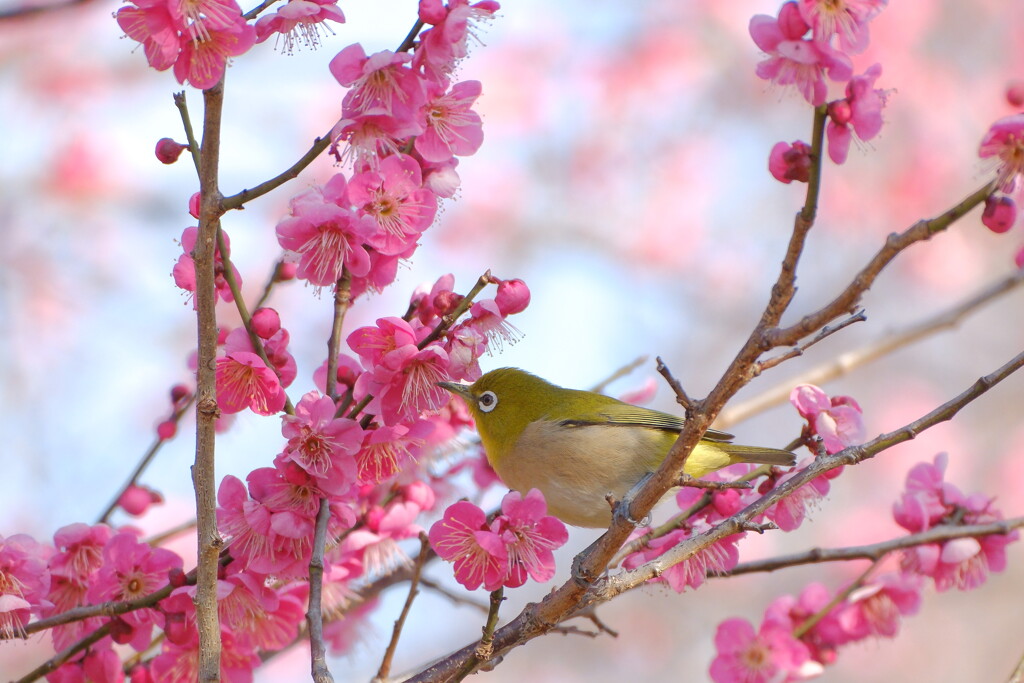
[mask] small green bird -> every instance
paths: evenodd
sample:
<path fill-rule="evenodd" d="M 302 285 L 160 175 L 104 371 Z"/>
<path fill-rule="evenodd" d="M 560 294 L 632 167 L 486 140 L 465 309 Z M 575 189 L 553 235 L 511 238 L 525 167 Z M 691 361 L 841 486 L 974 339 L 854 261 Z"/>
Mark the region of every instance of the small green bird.
<path fill-rule="evenodd" d="M 607 493 L 620 500 L 631 488 L 660 465 L 684 425 L 683 418 L 626 403 L 598 393 L 562 388 L 517 368 L 504 368 L 490 371 L 471 385 L 443 382 L 438 385 L 463 398 L 473 416 L 489 462 L 507 486 L 524 493 L 535 487 L 545 495 L 549 513 L 574 526 L 606 528 L 612 520 Z M 795 465 L 795 454 L 782 450 L 731 444 L 732 435 L 709 429 L 685 462 L 684 472 L 696 478 L 731 464 L 745 462 L 787 466 Z"/>

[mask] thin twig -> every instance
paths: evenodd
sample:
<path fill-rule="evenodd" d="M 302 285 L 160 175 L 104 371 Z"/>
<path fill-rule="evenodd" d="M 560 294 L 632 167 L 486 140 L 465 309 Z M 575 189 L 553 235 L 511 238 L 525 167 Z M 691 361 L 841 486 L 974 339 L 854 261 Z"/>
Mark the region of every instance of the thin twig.
<path fill-rule="evenodd" d="M 684 409 L 688 414 L 692 407 L 693 403 L 685 391 L 680 381 L 673 375 L 660 356 L 656 358 L 656 369 L 665 379 L 676 395 L 676 400 Z"/>
<path fill-rule="evenodd" d="M 324 552 L 330 513 L 330 505 L 327 498 L 321 498 L 316 521 L 314 540 L 309 566 L 309 604 L 306 617 L 311 651 L 311 673 L 314 683 L 333 683 L 334 680 L 326 661 L 326 650 L 323 633 L 322 593 L 324 568 Z"/>
<path fill-rule="evenodd" d="M 1024 269 L 1017 269 L 1014 273 L 987 286 L 958 304 L 887 335 L 858 349 L 847 352 L 800 375 L 779 384 L 751 400 L 735 404 L 724 409 L 717 418 L 716 424 L 726 429 L 768 409 L 787 401 L 793 386 L 801 384 L 823 385 L 858 368 L 941 331 L 955 328 L 968 316 L 1003 295 L 1024 284 Z"/>
<path fill-rule="evenodd" d="M 76 654 L 88 648 L 108 636 L 112 625 L 108 622 L 90 634 L 54 656 L 24 676 L 13 683 L 29 683 L 40 679 L 59 668 Z"/>
<path fill-rule="evenodd" d="M 630 374 L 635 370 L 647 362 L 648 358 L 645 354 L 638 357 L 629 363 L 617 369 L 610 375 L 597 384 L 590 388 L 589 390 L 596 393 L 603 393 L 608 385 L 617 380 Z"/>
<path fill-rule="evenodd" d="M 127 480 L 115 495 L 98 519 L 96 524 L 104 524 L 108 522 L 110 516 L 118 506 L 122 496 L 131 486 L 136 484 L 139 478 L 153 459 L 159 450 L 167 440 L 157 436 Z M 191 408 L 195 401 L 195 395 L 190 395 L 187 400 L 178 404 L 167 421 L 177 424 L 185 413 Z"/>
<path fill-rule="evenodd" d="M 325 391 L 326 395 L 336 400 L 335 392 L 336 388 L 338 357 L 341 341 L 341 336 L 344 319 L 351 303 L 351 276 L 346 267 L 336 284 L 333 309 L 332 328 L 327 345 L 327 370 Z"/>
<path fill-rule="evenodd" d="M 429 546 L 429 540 L 426 534 L 421 531 L 419 538 L 421 547 L 413 568 L 413 572 L 407 597 L 400 614 L 395 622 L 391 638 L 384 655 L 375 680 L 380 681 L 386 681 L 389 675 L 393 659 L 405 622 L 414 600 L 418 593 L 418 587 L 423 566 L 428 555 L 426 551 Z"/>
<path fill-rule="evenodd" d="M 957 526 L 944 525 L 935 527 L 930 530 L 868 545 L 839 548 L 816 548 L 798 553 L 737 564 L 733 569 L 720 575 L 724 577 L 761 572 L 769 572 L 802 565 L 860 559 L 878 560 L 895 551 L 916 546 L 942 542 L 959 538 L 1001 534 L 1005 535 L 1020 527 L 1024 527 L 1024 517 L 1016 517 L 997 522 L 984 524 Z"/>
<path fill-rule="evenodd" d="M 825 326 L 816 336 L 785 353 L 775 357 L 756 363 L 754 373 L 759 374 L 786 361 L 796 357 L 802 356 L 807 349 L 835 333 L 854 323 L 866 320 L 865 312 L 861 310 L 835 325 Z"/>
<path fill-rule="evenodd" d="M 455 683 L 463 680 L 482 664 L 490 660 L 494 655 L 494 633 L 497 626 L 500 606 L 504 600 L 503 593 L 503 586 L 490 593 L 488 614 L 486 622 L 482 630 L 482 638 L 474 649 L 473 656 L 465 661 L 462 667 L 451 679 Z"/>

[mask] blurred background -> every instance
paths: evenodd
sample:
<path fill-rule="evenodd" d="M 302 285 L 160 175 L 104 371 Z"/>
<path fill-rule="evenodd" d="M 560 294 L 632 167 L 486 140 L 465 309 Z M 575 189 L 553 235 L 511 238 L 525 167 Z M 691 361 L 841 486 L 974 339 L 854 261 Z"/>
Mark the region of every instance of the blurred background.
<path fill-rule="evenodd" d="M 780 184 L 767 173 L 768 152 L 777 141 L 810 140 L 811 111 L 800 96 L 771 88 L 753 74 L 761 55 L 746 31 L 752 14 L 776 14 L 778 2 L 508 2 L 491 25 L 484 27 L 456 78 L 482 80 L 485 146 L 458 166 L 463 182 L 391 289 L 358 302 L 345 321 L 348 330 L 404 311 L 413 288 L 451 271 L 464 292 L 482 272 L 525 279 L 533 292 L 532 306 L 513 320 L 523 339 L 482 362 L 485 368 L 518 365 L 564 386 L 589 387 L 642 355 L 651 359 L 608 390 L 618 394 L 657 378 L 652 358 L 660 355 L 694 397 L 712 388 L 761 313 L 806 186 Z M 192 309 L 170 277 L 197 182 L 188 159 L 163 167 L 152 154 L 157 138 L 182 138 L 171 73 L 155 73 L 110 17 L 116 4 L 87 2 L 71 9 L 0 22 L 0 331 L 1 535 L 28 533 L 45 542 L 65 523 L 96 520 L 170 411 L 168 388 L 190 377 L 185 363 L 195 335 Z M 826 165 L 818 220 L 802 262 L 789 322 L 832 298 L 892 232 L 947 209 L 991 177 L 976 148 L 992 120 L 1014 113 L 1004 96 L 1008 84 L 1024 77 L 1024 5 L 999 0 L 895 2 L 871 23 L 871 47 L 855 59 L 856 73 L 881 62 L 880 88 L 890 90 L 883 131 L 872 143 L 854 148 L 845 166 Z M 599 609 L 619 638 L 548 635 L 514 651 L 488 678 L 497 681 L 705 679 L 717 623 L 737 615 L 757 624 L 771 599 L 819 580 L 835 591 L 865 568 L 854 564 L 816 566 L 720 581 L 679 596 L 661 587 L 642 588 Z M 967 493 L 984 490 L 1007 516 L 1024 515 L 1024 378 L 1014 376 L 946 424 L 843 474 L 812 519 L 793 534 L 771 533 L 741 544 L 742 560 L 809 548 L 869 543 L 901 535 L 890 514 L 910 466 L 949 451 L 948 479 Z M 337 120 L 343 95 L 326 64 L 344 46 L 360 41 L 368 52 L 396 48 L 416 18 L 413 0 L 341 1 L 347 20 L 316 50 L 282 56 L 269 43 L 258 46 L 228 69 L 221 185 L 225 195 L 255 185 L 290 165 Z M 920 615 L 905 620 L 899 639 L 871 641 L 844 649 L 825 681 L 1001 680 L 1024 654 L 1024 548 L 1009 546 L 1009 569 L 971 593 L 928 591 Z M 1024 228 L 994 236 L 974 212 L 947 232 L 912 248 L 884 273 L 864 301 L 868 322 L 854 325 L 759 378 L 736 398 L 748 400 L 828 360 L 937 314 L 1014 271 L 1013 255 L 1024 243 Z M 823 386 L 859 400 L 871 437 L 922 415 L 1018 353 L 1024 344 L 1024 295 L 1018 289 L 946 331 Z M 249 300 L 258 295 L 279 252 L 273 231 L 291 196 L 337 171 L 324 158 L 287 186 L 224 218 Z M 412 669 L 478 638 L 482 615 L 427 592 L 415 604 L 394 670 Z M 270 303 L 281 312 L 299 367 L 293 400 L 309 389 L 329 332 L 331 298 L 294 282 L 277 290 Z M 150 532 L 170 528 L 191 515 L 189 421 L 142 480 L 162 492 L 168 503 L 136 523 Z M 244 413 L 218 443 L 218 474 L 244 475 L 274 458 L 280 422 Z M 332 662 L 336 680 L 368 680 L 375 672 L 406 591 L 400 587 L 387 597 L 352 653 Z M 731 427 L 740 442 L 783 445 L 798 435 L 802 423 L 787 403 Z M 0 645 L 0 671 L 20 676 L 43 657 L 48 643 L 39 639 Z M 306 653 L 299 650 L 258 671 L 258 681 L 307 680 Z M 596 532 L 576 531 L 559 556 L 558 581 Z M 550 585 L 513 590 L 503 615 L 549 591 Z M 662 384 L 651 407 L 675 410 L 671 391 Z M 201 95 L 188 90 L 193 119 L 201 118 Z M 175 548 L 188 559 L 193 542 L 184 538 Z M 449 568 L 435 565 L 429 575 L 445 579 Z"/>

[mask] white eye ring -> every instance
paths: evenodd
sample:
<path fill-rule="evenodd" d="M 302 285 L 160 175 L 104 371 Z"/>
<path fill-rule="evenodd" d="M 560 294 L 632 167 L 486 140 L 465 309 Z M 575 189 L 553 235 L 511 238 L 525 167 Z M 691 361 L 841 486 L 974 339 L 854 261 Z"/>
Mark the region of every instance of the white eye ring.
<path fill-rule="evenodd" d="M 478 406 L 481 411 L 485 413 L 490 413 L 498 404 L 498 399 L 496 395 L 493 391 L 488 390 L 481 394 L 478 400 Z"/>

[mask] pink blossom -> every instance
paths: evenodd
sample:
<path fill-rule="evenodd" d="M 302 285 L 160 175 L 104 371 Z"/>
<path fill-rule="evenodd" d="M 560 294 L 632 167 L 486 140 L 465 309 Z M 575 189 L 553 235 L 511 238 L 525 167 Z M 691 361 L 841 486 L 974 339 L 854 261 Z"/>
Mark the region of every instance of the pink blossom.
<path fill-rule="evenodd" d="M 445 347 L 449 357 L 449 370 L 450 378 L 454 381 L 464 380 L 474 381 L 482 375 L 478 360 L 487 349 L 487 339 L 476 326 L 472 324 L 471 323 L 461 323 L 452 328 L 447 335 Z"/>
<path fill-rule="evenodd" d="M 337 174 L 323 188 L 311 190 L 292 199 L 290 203 L 291 216 L 278 223 L 276 230 L 280 246 L 298 256 L 297 276 L 317 286 L 333 286 L 341 277 L 344 269 L 354 276 L 365 276 L 370 270 L 370 259 L 362 244 L 373 234 L 375 226 L 371 220 L 357 216 L 349 207 L 345 193 L 346 183 L 343 174 Z"/>
<path fill-rule="evenodd" d="M 817 618 L 817 622 L 799 638 L 808 649 L 811 659 L 822 664 L 829 664 L 835 661 L 837 648 L 841 645 L 849 642 L 853 639 L 843 628 L 839 619 L 838 605 L 832 605 L 833 593 L 825 586 L 817 581 L 806 585 L 798 597 L 783 595 L 773 601 L 765 611 L 764 623 L 773 625 L 790 632 L 804 624 L 808 619 Z"/>
<path fill-rule="evenodd" d="M 1005 117 L 993 123 L 980 144 L 979 155 L 982 159 L 993 158 L 997 161 L 998 177 L 1002 191 L 1009 192 L 1014 188 L 1016 177 L 1024 171 L 1024 113 Z"/>
<path fill-rule="evenodd" d="M 339 354 L 335 380 L 335 394 L 340 395 L 352 390 L 358 376 L 362 372 L 362 368 L 358 360 L 346 354 Z M 327 361 L 325 360 L 314 372 L 314 384 L 320 391 L 326 393 Z"/>
<path fill-rule="evenodd" d="M 376 326 L 361 327 L 349 335 L 346 340 L 351 349 L 359 356 L 365 368 L 370 369 L 383 364 L 395 366 L 396 362 L 388 359 L 397 351 L 404 351 L 405 347 L 415 347 L 418 341 L 418 334 L 408 322 L 399 317 L 385 317 L 376 320 Z"/>
<path fill-rule="evenodd" d="M 484 511 L 467 501 L 459 501 L 447 508 L 441 520 L 432 525 L 428 534 L 432 548 L 442 559 L 454 563 L 455 579 L 469 590 L 475 590 L 482 585 L 486 590 L 493 591 L 502 586 L 508 567 L 508 551 L 500 536 L 488 528 Z"/>
<path fill-rule="evenodd" d="M 134 7 L 130 5 L 122 7 L 114 14 L 119 25 L 131 39 L 141 42 L 149 65 L 159 71 L 166 70 L 174 64 L 181 48 L 178 23 L 172 15 L 168 3 L 163 0 L 133 0 Z"/>
<path fill-rule="evenodd" d="M 812 27 L 816 39 L 828 42 L 834 35 L 838 35 L 840 47 L 845 51 L 854 54 L 863 52 L 869 41 L 868 22 L 876 16 L 887 3 L 887 0 L 799 0 L 799 9 L 801 17 Z"/>
<path fill-rule="evenodd" d="M 818 387 L 804 383 L 793 388 L 790 395 L 790 401 L 798 411 L 808 422 L 804 429 L 805 437 L 820 436 L 827 454 L 835 453 L 848 446 L 861 443 L 866 437 L 861 408 L 851 396 L 838 396 L 830 397 Z"/>
<path fill-rule="evenodd" d="M 530 291 L 525 282 L 520 279 L 499 280 L 495 298 L 495 302 L 502 315 L 506 316 L 519 313 L 525 310 L 530 302 Z"/>
<path fill-rule="evenodd" d="M 312 49 L 319 47 L 321 40 L 321 30 L 334 34 L 325 21 L 329 20 L 339 23 L 345 23 L 344 14 L 334 1 L 328 0 L 289 0 L 274 12 L 261 16 L 254 25 L 258 42 L 265 42 L 272 34 L 278 34 L 279 39 L 283 38 L 282 52 L 290 55 L 298 44 Z"/>
<path fill-rule="evenodd" d="M 280 316 L 275 309 L 266 307 L 255 310 L 251 317 L 251 323 L 253 330 L 260 338 L 265 340 L 269 339 L 277 333 L 281 328 Z"/>
<path fill-rule="evenodd" d="M 179 143 L 169 138 L 162 138 L 156 143 L 155 154 L 160 163 L 171 164 L 175 163 L 183 151 L 190 147 L 186 144 Z"/>
<path fill-rule="evenodd" d="M 125 489 L 118 501 L 118 505 L 130 515 L 135 516 L 142 516 L 150 506 L 157 503 L 162 503 L 164 499 L 160 493 L 148 487 L 132 484 Z"/>
<path fill-rule="evenodd" d="M 450 273 L 442 276 L 428 289 L 426 283 L 422 284 L 415 289 L 411 297 L 410 305 L 415 311 L 416 318 L 424 325 L 436 324 L 438 318 L 452 312 L 464 297 L 454 292 L 454 276 Z"/>
<path fill-rule="evenodd" d="M 471 318 L 466 324 L 473 327 L 486 337 L 498 350 L 502 349 L 504 342 L 515 343 L 523 335 L 516 327 L 507 321 L 505 316 L 501 311 L 495 300 L 489 299 L 482 299 L 475 302 L 470 309 Z"/>
<path fill-rule="evenodd" d="M 19 534 L 0 539 L 0 640 L 24 636 L 23 630 L 33 613 L 40 614 L 43 608 L 49 606 L 46 596 L 50 581 L 50 574 L 46 560 L 51 551 L 27 535 Z"/>
<path fill-rule="evenodd" d="M 218 611 L 223 625 L 229 628 L 241 644 L 251 648 L 269 651 L 285 647 L 295 639 L 305 611 L 304 604 L 308 591 L 308 584 L 297 583 L 277 589 L 267 585 L 267 577 L 241 569 L 238 562 L 228 565 L 224 573 L 224 578 L 218 581 Z M 184 591 L 189 597 L 190 603 L 195 593 L 195 587 L 185 587 Z"/>
<path fill-rule="evenodd" d="M 261 415 L 271 415 L 281 411 L 285 404 L 286 395 L 277 375 L 272 369 L 268 368 L 262 359 L 254 353 L 239 351 L 216 359 L 216 378 L 218 406 L 225 413 L 236 413 L 248 408 Z"/>
<path fill-rule="evenodd" d="M 174 75 L 180 84 L 187 82 L 197 89 L 209 89 L 221 81 L 229 58 L 243 54 L 251 48 L 256 40 L 256 30 L 239 15 L 237 23 L 227 26 L 217 26 L 207 19 L 203 19 L 193 24 L 190 28 L 191 39 L 183 41 L 181 50 L 174 64 Z"/>
<path fill-rule="evenodd" d="M 904 573 L 890 573 L 878 577 L 851 593 L 839 615 L 839 622 L 852 639 L 861 639 L 875 635 L 889 637 L 894 637 L 898 634 L 901 617 L 915 614 L 918 610 L 921 602 L 922 582 L 918 576 Z"/>
<path fill-rule="evenodd" d="M 750 34 L 756 44 L 769 56 L 757 65 L 756 72 L 760 78 L 772 81 L 781 86 L 795 85 L 803 97 L 814 107 L 824 103 L 827 95 L 826 74 L 832 81 L 845 82 L 852 76 L 852 64 L 847 56 L 831 47 L 828 43 L 817 38 L 805 39 L 806 24 L 801 21 L 794 21 L 795 3 L 790 2 L 783 5 L 778 18 L 762 15 L 753 16 L 750 23 Z"/>
<path fill-rule="evenodd" d="M 395 476 L 409 462 L 413 459 L 414 455 L 425 442 L 425 438 L 434 430 L 432 424 L 424 420 L 417 420 L 410 425 L 398 424 L 391 426 L 382 426 L 365 432 L 362 447 L 356 455 L 359 482 L 363 484 L 375 484 L 383 482 Z"/>
<path fill-rule="evenodd" d="M 829 155 L 833 162 L 840 164 L 845 162 L 850 143 L 854 133 L 859 140 L 866 141 L 873 139 L 881 130 L 882 122 L 881 111 L 886 102 L 887 93 L 873 87 L 875 81 L 881 73 L 881 65 L 875 64 L 862 75 L 853 77 L 847 85 L 846 89 L 847 97 L 828 104 L 829 121 L 826 131 L 829 142 Z"/>
<path fill-rule="evenodd" d="M 517 587 L 525 583 L 527 576 L 538 582 L 548 581 L 554 576 L 555 566 L 553 551 L 565 544 L 568 539 L 568 533 L 564 523 L 555 517 L 547 515 L 547 506 L 542 493 L 537 489 L 531 489 L 524 497 L 519 491 L 510 491 L 502 500 L 501 513 L 491 525 L 492 530 L 496 531 L 505 545 L 507 554 L 507 566 L 504 586 Z"/>
<path fill-rule="evenodd" d="M 440 0 L 420 0 L 419 5 L 419 17 L 425 23 L 430 24 L 434 27 L 420 33 L 414 59 L 414 66 L 422 67 L 427 76 L 437 81 L 445 79 L 454 69 L 456 63 L 466 55 L 468 38 L 473 35 L 474 23 L 489 20 L 500 7 L 499 3 L 489 0 L 482 0 L 471 5 L 467 0 L 450 0 L 445 7 Z"/>
<path fill-rule="evenodd" d="M 436 197 L 428 190 L 423 188 L 420 167 L 412 157 L 404 154 L 395 154 L 382 160 L 377 170 L 370 169 L 354 175 L 349 185 L 349 195 L 359 214 L 373 218 L 379 229 L 376 235 L 369 240 L 369 244 L 380 253 L 390 255 L 399 254 L 407 250 L 409 246 L 433 221 L 437 207 Z"/>
<path fill-rule="evenodd" d="M 198 227 L 192 226 L 184 230 L 180 240 L 183 252 L 173 269 L 172 274 L 176 285 L 180 288 L 194 294 L 196 290 L 195 268 L 192 256 L 198 234 Z M 215 290 L 218 297 L 225 302 L 233 302 L 233 295 L 224 274 L 223 260 L 219 247 L 215 247 Z M 236 282 L 240 287 L 243 279 L 232 263 L 232 272 Z M 230 240 L 226 232 L 223 232 L 226 250 L 230 256 Z"/>
<path fill-rule="evenodd" d="M 303 396 L 296 406 L 294 415 L 282 416 L 282 433 L 288 440 L 284 453 L 286 458 L 297 464 L 314 477 L 325 478 L 330 470 L 338 470 L 346 480 L 356 481 L 356 464 L 353 456 L 359 449 L 363 441 L 363 430 L 355 420 L 335 417 L 337 408 L 332 398 L 321 396 L 318 392 L 312 391 Z"/>
<path fill-rule="evenodd" d="M 119 533 L 108 541 L 103 550 L 103 563 L 97 571 L 88 591 L 89 600 L 93 602 L 123 601 L 141 598 L 166 585 L 169 580 L 169 572 L 173 569 L 182 569 L 182 558 L 170 551 L 141 542 L 131 533 Z M 152 627 L 162 619 L 156 609 L 144 608 L 123 614 L 120 619 L 132 629 L 133 635 L 128 641 L 139 652 L 149 647 Z"/>
<path fill-rule="evenodd" d="M 789 631 L 765 622 L 757 633 L 748 621 L 734 617 L 719 624 L 715 637 L 715 644 L 718 654 L 711 664 L 709 672 L 712 680 L 718 683 L 773 683 L 777 681 L 794 681 L 806 679 L 821 673 L 822 667 L 811 660 L 806 646 L 792 637 Z"/>
<path fill-rule="evenodd" d="M 788 184 L 793 181 L 802 182 L 808 182 L 811 163 L 811 147 L 802 141 L 794 141 L 791 145 L 784 142 L 779 142 L 774 145 L 770 153 L 768 167 L 772 176 L 781 182 Z"/>
<path fill-rule="evenodd" d="M 332 59 L 329 66 L 331 73 L 341 85 L 350 88 L 343 101 L 343 111 L 348 118 L 373 111 L 380 111 L 396 118 L 412 121 L 425 102 L 425 90 L 422 80 L 418 74 L 407 66 L 412 57 L 406 53 L 396 54 L 386 50 L 367 57 L 362 46 L 357 43 L 345 48 Z"/>
<path fill-rule="evenodd" d="M 151 660 L 150 668 L 153 683 L 174 683 L 199 680 L 199 643 L 197 638 L 185 644 L 177 644 L 166 639 L 159 654 Z M 226 683 L 251 683 L 254 670 L 263 662 L 253 649 L 242 644 L 229 629 L 223 627 L 220 636 L 221 644 L 220 679 Z"/>
<path fill-rule="evenodd" d="M 737 534 L 717 541 L 688 558 L 663 570 L 652 582 L 664 582 L 677 592 L 682 593 L 687 586 L 696 589 L 702 585 L 709 574 L 725 573 L 735 567 L 739 557 L 737 544 L 744 534 Z M 683 541 L 711 527 L 701 521 L 694 529 L 677 529 L 657 538 L 651 539 L 643 549 L 626 557 L 622 564 L 625 569 L 632 569 L 659 557 Z"/>
<path fill-rule="evenodd" d="M 982 223 L 993 232 L 999 234 L 1007 232 L 1016 223 L 1017 213 L 1017 208 L 1013 199 L 1004 195 L 1000 196 L 992 195 L 987 198 L 982 216 Z"/>
<path fill-rule="evenodd" d="M 349 533 L 339 548 L 343 557 L 356 559 L 367 573 L 378 573 L 389 570 L 409 559 L 397 542 L 403 539 L 415 537 L 423 530 L 416 522 L 422 512 L 433 508 L 435 501 L 431 488 L 423 482 L 414 482 L 395 491 L 396 495 L 389 501 L 371 505 L 363 516 L 365 525 Z M 371 499 L 371 495 L 364 495 L 362 499 Z"/>
<path fill-rule="evenodd" d="M 57 552 L 49 561 L 50 575 L 50 585 L 48 599 L 52 607 L 44 610 L 44 617 L 60 613 L 87 603 L 87 593 L 92 577 L 103 561 L 103 548 L 112 535 L 111 529 L 105 525 L 90 526 L 82 523 L 76 523 L 61 528 L 54 534 L 54 542 Z M 52 633 L 55 647 L 60 651 L 103 624 L 102 618 L 93 618 L 54 627 Z"/>
<path fill-rule="evenodd" d="M 765 512 L 765 517 L 774 522 L 784 531 L 791 531 L 799 527 L 809 513 L 809 509 L 817 505 L 821 499 L 828 494 L 830 487 L 827 476 L 819 476 L 800 487 L 787 496 L 771 506 Z M 780 478 L 779 485 L 796 476 L 807 463 L 803 462 Z"/>
<path fill-rule="evenodd" d="M 375 396 L 366 409 L 380 416 L 386 426 L 417 417 L 423 411 L 436 410 L 447 403 L 451 395 L 436 385 L 450 377 L 448 356 L 442 347 L 436 344 L 432 344 L 421 350 L 411 345 L 406 345 L 390 353 L 385 362 L 364 373 L 357 382 L 357 391 L 364 391 Z"/>
<path fill-rule="evenodd" d="M 433 85 L 424 109 L 427 130 L 416 138 L 415 149 L 428 162 L 441 163 L 455 155 L 466 156 L 475 153 L 483 141 L 482 123 L 479 115 L 470 108 L 481 93 L 480 81 L 466 81 L 455 84 L 447 93 L 441 86 Z"/>
<path fill-rule="evenodd" d="M 933 464 L 919 463 L 908 473 L 906 490 L 893 509 L 895 521 L 912 533 L 921 532 L 940 525 L 953 524 L 970 525 L 992 523 L 1003 519 L 1002 513 L 994 508 L 992 500 L 980 494 L 965 496 L 958 488 L 943 479 L 948 458 L 945 453 L 937 455 Z M 916 546 L 905 551 L 902 560 L 903 570 L 933 577 L 937 591 L 943 591 L 953 587 L 965 590 L 977 587 L 985 581 L 990 571 L 1002 571 L 1006 566 L 1005 546 L 1019 539 L 1019 531 L 1008 533 L 955 539 L 941 543 Z"/>
<path fill-rule="evenodd" d="M 391 116 L 382 109 L 378 108 L 353 116 L 347 116 L 337 122 L 331 132 L 332 145 L 331 152 L 338 161 L 351 160 L 355 168 L 369 167 L 376 168 L 381 159 L 401 152 L 406 141 L 411 137 L 421 135 L 425 129 L 423 121 L 416 119 L 402 119 Z M 338 148 L 343 141 L 347 146 L 340 152 Z"/>

